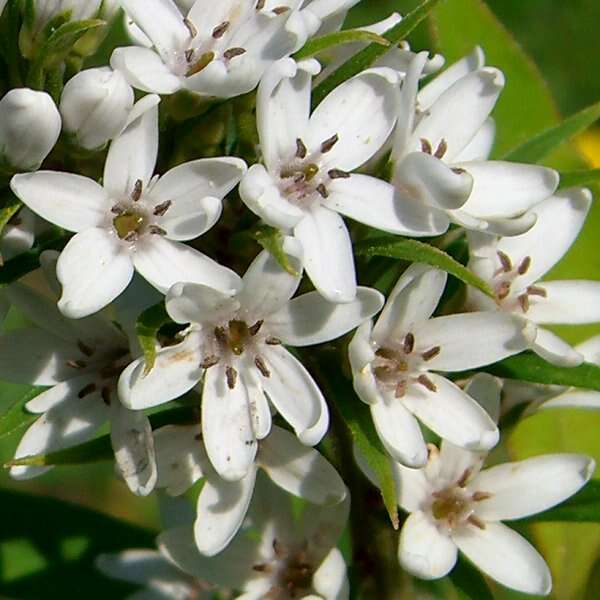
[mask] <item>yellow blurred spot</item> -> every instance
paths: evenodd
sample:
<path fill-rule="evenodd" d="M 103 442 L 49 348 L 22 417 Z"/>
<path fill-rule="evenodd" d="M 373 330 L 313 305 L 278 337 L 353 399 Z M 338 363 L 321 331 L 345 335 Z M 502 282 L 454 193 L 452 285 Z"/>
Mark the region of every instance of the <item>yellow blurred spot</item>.
<path fill-rule="evenodd" d="M 580 151 L 593 168 L 600 168 L 600 128 L 595 128 L 587 131 L 582 134 L 576 139 L 576 143 Z"/>

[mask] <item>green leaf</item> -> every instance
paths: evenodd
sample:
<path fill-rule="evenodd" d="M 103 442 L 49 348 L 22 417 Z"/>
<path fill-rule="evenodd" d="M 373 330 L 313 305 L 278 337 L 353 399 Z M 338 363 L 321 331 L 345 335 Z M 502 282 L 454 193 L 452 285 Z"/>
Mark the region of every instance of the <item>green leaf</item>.
<path fill-rule="evenodd" d="M 396 237 L 382 237 L 380 238 L 371 238 L 355 245 L 355 251 L 357 255 L 368 256 L 380 256 L 427 264 L 443 270 L 464 282 L 480 290 L 492 298 L 494 294 L 490 286 L 484 281 L 443 251 L 435 247 L 416 240 Z"/>
<path fill-rule="evenodd" d="M 143 351 L 145 362 L 144 375 L 148 374 L 153 368 L 156 358 L 156 345 L 157 341 L 156 337 L 158 332 L 161 327 L 171 320 L 165 308 L 164 302 L 159 303 L 150 307 L 141 313 L 136 322 L 136 333 L 141 347 Z"/>
<path fill-rule="evenodd" d="M 10 220 L 18 211 L 22 206 L 22 204 L 15 196 L 11 195 L 3 206 L 0 210 L 0 232 L 1 234 L 4 228 Z"/>
<path fill-rule="evenodd" d="M 587 186 L 600 183 L 600 168 L 594 169 L 563 172 L 560 173 L 560 181 L 559 188 L 562 189 L 581 186 Z"/>
<path fill-rule="evenodd" d="M 494 597 L 481 572 L 466 559 L 459 555 L 457 563 L 449 575 L 449 578 L 457 589 L 460 600 L 493 600 Z"/>
<path fill-rule="evenodd" d="M 559 367 L 551 364 L 532 352 L 525 352 L 481 368 L 484 371 L 496 376 L 504 378 L 551 385 L 569 386 L 600 391 L 600 367 L 589 362 L 576 367 Z"/>
<path fill-rule="evenodd" d="M 312 93 L 312 107 L 316 106 L 334 89 L 344 82 L 371 66 L 379 59 L 405 39 L 412 30 L 427 17 L 434 7 L 438 4 L 439 0 L 426 0 L 404 17 L 401 21 L 382 36 L 391 44 L 384 46 L 379 43 L 373 43 L 350 58 L 315 88 Z"/>
<path fill-rule="evenodd" d="M 0 417 L 0 439 L 1 439 L 17 431 L 26 427 L 39 417 L 26 411 L 25 404 L 45 390 L 42 388 L 33 387 L 20 398 L 12 403 L 9 407 Z"/>
<path fill-rule="evenodd" d="M 547 129 L 503 156 L 504 160 L 521 162 L 536 163 L 540 161 L 559 146 L 587 128 L 600 118 L 600 101 L 569 117 L 556 126 Z"/>
<path fill-rule="evenodd" d="M 392 43 L 380 35 L 367 31 L 359 30 L 346 30 L 339 31 L 314 38 L 308 42 L 292 56 L 296 60 L 302 60 L 316 55 L 337 46 L 358 42 L 372 43 L 387 47 Z"/>
<path fill-rule="evenodd" d="M 283 248 L 283 236 L 280 230 L 263 224 L 255 228 L 251 233 L 252 238 L 256 240 L 264 249 L 271 253 L 281 267 L 292 276 L 297 277 L 301 275 L 293 267 L 288 255 Z"/>

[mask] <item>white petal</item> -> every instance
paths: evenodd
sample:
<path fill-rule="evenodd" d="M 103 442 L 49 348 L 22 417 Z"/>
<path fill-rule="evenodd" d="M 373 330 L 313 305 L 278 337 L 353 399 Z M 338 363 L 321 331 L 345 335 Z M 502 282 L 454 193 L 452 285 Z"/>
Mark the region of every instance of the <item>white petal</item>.
<path fill-rule="evenodd" d="M 595 364 L 600 365 L 600 335 L 596 335 L 577 345 L 576 350 L 582 354 L 587 362 L 590 362 Z"/>
<path fill-rule="evenodd" d="M 316 445 L 322 438 L 328 429 L 329 419 L 328 409 L 322 394 L 311 376 L 301 363 L 290 353 L 282 347 L 271 346 L 262 354 L 270 372 L 270 376 L 262 379 L 263 386 L 271 401 L 281 415 L 293 428 L 301 442 L 307 445 Z"/>
<path fill-rule="evenodd" d="M 194 526 L 194 535 L 198 551 L 207 556 L 214 556 L 223 550 L 231 541 L 238 531 L 246 515 L 253 494 L 256 474 L 256 470 L 253 466 L 243 478 L 237 481 L 228 481 L 215 477 L 207 479 L 198 497 L 197 510 L 197 516 Z"/>
<path fill-rule="evenodd" d="M 491 153 L 496 133 L 496 127 L 494 119 L 489 117 L 474 137 L 469 143 L 454 159 L 459 162 L 470 161 L 482 161 L 487 159 Z"/>
<path fill-rule="evenodd" d="M 391 184 L 370 176 L 353 173 L 348 179 L 340 178 L 332 180 L 328 185 L 329 197 L 322 203 L 329 208 L 359 222 L 380 230 L 396 234 L 412 236 L 436 235 L 444 232 L 447 227 L 447 218 L 436 219 L 436 215 L 428 208 L 397 192 Z"/>
<path fill-rule="evenodd" d="M 135 494 L 145 496 L 152 492 L 157 480 L 157 468 L 151 427 L 147 416 L 141 412 L 129 410 L 121 405 L 120 401 L 113 401 L 110 409 L 111 429 L 111 442 L 118 471 L 125 480 L 130 490 Z"/>
<path fill-rule="evenodd" d="M 486 373 L 477 373 L 472 377 L 464 388 L 465 392 L 479 403 L 486 411 L 490 416 L 494 422 L 498 423 L 500 415 L 501 393 L 503 388 L 502 381 Z"/>
<path fill-rule="evenodd" d="M 584 357 L 567 343 L 555 334 L 543 328 L 538 328 L 536 337 L 531 349 L 545 360 L 557 366 L 572 367 L 580 365 L 583 361 Z"/>
<path fill-rule="evenodd" d="M 357 330 L 348 347 L 348 353 L 353 376 L 353 382 L 354 388 L 360 399 L 367 404 L 372 404 L 383 400 L 382 396 L 378 388 L 377 382 L 372 371 L 371 363 L 375 358 L 374 348 L 371 342 L 371 338 L 372 322 L 369 320 L 362 324 Z"/>
<path fill-rule="evenodd" d="M 191 283 L 177 283 L 170 288 L 167 294 L 165 303 L 168 314 L 177 323 L 213 323 L 224 319 L 239 310 L 240 304 L 237 298 L 230 293 L 226 293 L 207 286 Z"/>
<path fill-rule="evenodd" d="M 346 565 L 342 553 L 336 548 L 332 548 L 329 553 L 314 573 L 312 582 L 315 590 L 320 596 L 314 596 L 315 599 L 325 598 L 327 600 L 346 600 L 349 596 L 349 584 L 346 571 Z"/>
<path fill-rule="evenodd" d="M 48 221 L 66 229 L 75 232 L 98 226 L 103 222 L 109 205 L 108 195 L 102 187 L 91 179 L 78 175 L 49 171 L 37 171 L 39 172 L 15 175 L 11 180 L 11 189 L 30 209 Z"/>
<path fill-rule="evenodd" d="M 372 288 L 359 287 L 355 299 L 349 303 L 337 304 L 326 300 L 316 292 L 311 292 L 302 295 L 292 300 L 267 320 L 269 331 L 288 345 L 301 347 L 325 342 L 337 338 L 350 331 L 375 314 L 383 304 L 383 298 L 381 294 Z"/>
<path fill-rule="evenodd" d="M 536 217 L 534 213 L 528 212 L 518 217 L 502 218 L 497 217 L 483 218 L 477 218 L 462 209 L 447 212 L 452 222 L 470 231 L 483 233 L 487 235 L 506 236 L 513 236 L 520 235 L 528 231 L 535 225 Z"/>
<path fill-rule="evenodd" d="M 457 558 L 457 550 L 455 545 L 449 537 L 440 532 L 431 519 L 420 511 L 410 514 L 401 531 L 398 552 L 398 556 L 401 566 L 410 573 L 420 578 L 428 580 L 440 578 L 448 574 L 455 565 Z"/>
<path fill-rule="evenodd" d="M 416 468 L 422 467 L 427 463 L 428 453 L 418 422 L 415 418 L 404 406 L 400 399 L 390 398 L 388 402 L 382 401 L 371 405 L 371 413 L 377 432 L 387 451 L 393 459 L 409 467 Z"/>
<path fill-rule="evenodd" d="M 131 280 L 134 270 L 128 251 L 117 238 L 104 229 L 93 228 L 77 233 L 68 243 L 62 252 L 57 263 L 57 276 L 64 289 L 58 304 L 60 311 L 69 318 L 81 318 L 96 312 L 105 307 L 125 289 Z"/>
<path fill-rule="evenodd" d="M 260 465 L 277 485 L 288 492 L 316 504 L 336 504 L 342 501 L 346 495 L 346 488 L 338 473 L 328 461 L 318 452 L 301 444 L 295 436 L 285 430 L 278 427 L 273 427 L 270 433 L 260 444 L 258 456 L 258 461 Z"/>
<path fill-rule="evenodd" d="M 312 150 L 318 149 L 322 142 L 337 134 L 340 139 L 323 158 L 325 164 L 347 171 L 351 171 L 363 164 L 377 152 L 387 139 L 391 132 L 396 120 L 396 108 L 398 101 L 398 89 L 396 76 L 391 69 L 369 69 L 340 85 L 323 100 L 310 117 L 307 135 L 305 141 L 308 148 Z"/>
<path fill-rule="evenodd" d="M 392 462 L 391 465 L 396 485 L 397 497 L 399 506 L 408 512 L 414 512 L 427 505 L 430 500 L 431 494 L 433 490 L 426 476 L 426 469 L 415 469 L 406 467 L 396 462 Z"/>
<path fill-rule="evenodd" d="M 589 480 L 595 468 L 595 462 L 587 456 L 572 454 L 555 454 L 536 457 L 517 462 L 502 464 L 483 471 L 469 484 L 470 490 L 488 492 L 492 496 L 475 504 L 476 515 L 485 520 L 497 521 L 523 518 L 546 510 L 562 502 L 577 492 Z"/>
<path fill-rule="evenodd" d="M 166 293 L 171 286 L 179 282 L 186 282 L 202 284 L 228 293 L 239 286 L 239 277 L 231 270 L 222 266 L 207 256 L 191 247 L 179 242 L 169 240 L 159 235 L 150 235 L 141 239 L 138 244 L 133 258 L 136 270 L 150 283 L 160 291 Z"/>
<path fill-rule="evenodd" d="M 304 262 L 306 271 L 316 288 L 324 297 L 333 302 L 350 302 L 356 294 L 356 277 L 350 236 L 342 218 L 335 212 L 319 205 L 315 205 L 294 228 L 294 235 L 301 241 L 304 254 Z"/>
<path fill-rule="evenodd" d="M 547 295 L 545 298 L 535 296 L 530 298 L 532 301 L 526 315 L 528 319 L 541 324 L 579 324 L 592 323 L 600 321 L 600 281 L 568 280 L 564 281 L 541 282 L 535 285 L 545 290 Z"/>
<path fill-rule="evenodd" d="M 256 439 L 261 440 L 267 436 L 271 430 L 272 422 L 271 407 L 265 394 L 262 383 L 262 377 L 257 370 L 255 364 L 247 364 L 241 371 L 240 376 L 247 391 L 253 430 L 255 435 Z"/>
<path fill-rule="evenodd" d="M 462 207 L 463 211 L 476 217 L 485 218 L 514 217 L 523 213 L 536 204 L 552 195 L 558 186 L 559 176 L 556 171 L 536 165 L 523 164 L 500 161 L 470 162 L 456 163 L 452 166 L 464 169 L 473 178 L 473 188 L 466 204 Z"/>
<path fill-rule="evenodd" d="M 545 562 L 533 546 L 517 533 L 501 523 L 487 522 L 483 530 L 473 526 L 455 531 L 451 536 L 458 547 L 478 568 L 498 582 L 508 587 L 530 594 L 547 595 L 551 589 L 551 574 Z"/>
<path fill-rule="evenodd" d="M 406 395 L 403 399 L 404 405 L 421 421 L 441 437 L 461 447 L 471 450 L 487 450 L 495 446 L 499 438 L 499 432 L 495 424 L 484 409 L 454 384 L 448 380 L 434 373 L 428 373 L 427 377 L 436 387 L 437 391 L 433 392 L 418 383 L 413 383 L 409 388 Z"/>
<path fill-rule="evenodd" d="M 487 452 L 472 452 L 451 443 L 446 440 L 442 440 L 439 453 L 434 481 L 438 479 L 448 482 L 448 484 L 455 484 L 468 472 L 468 479 L 471 479 L 479 473 L 487 456 Z"/>
<path fill-rule="evenodd" d="M 191 332 L 186 337 L 183 342 L 174 346 L 169 346 L 158 350 L 154 366 L 149 373 L 145 373 L 146 362 L 141 358 L 131 363 L 120 376 L 118 385 L 119 397 L 125 406 L 134 410 L 138 410 L 158 405 L 179 397 L 192 388 L 200 380 L 202 372 L 199 365 L 203 357 L 201 353 L 202 337 L 196 332 Z"/>
<path fill-rule="evenodd" d="M 428 369 L 444 371 L 457 371 L 481 367 L 498 361 L 528 348 L 535 337 L 535 326 L 519 316 L 495 312 L 474 312 L 434 318 L 422 324 L 414 332 L 416 341 L 415 352 L 423 352 L 438 346 L 441 351 L 427 363 Z M 476 339 L 475 344 L 473 337 L 465 336 L 465 332 L 471 332 Z"/>
<path fill-rule="evenodd" d="M 489 116 L 504 86 L 504 75 L 498 70 L 491 67 L 484 67 L 467 75 L 459 80 L 442 93 L 428 109 L 413 133 L 413 149 L 418 150 L 421 138 L 428 140 L 433 148 L 437 148 L 442 139 L 446 141 L 447 149 L 444 159 L 450 162 L 473 139 Z"/>
<path fill-rule="evenodd" d="M 220 476 L 229 481 L 239 480 L 246 475 L 251 468 L 257 451 L 257 445 L 253 430 L 247 391 L 239 377 L 233 388 L 229 388 L 224 366 L 220 364 L 206 371 L 203 387 L 202 408 L 202 423 L 205 447 L 211 463 Z"/>

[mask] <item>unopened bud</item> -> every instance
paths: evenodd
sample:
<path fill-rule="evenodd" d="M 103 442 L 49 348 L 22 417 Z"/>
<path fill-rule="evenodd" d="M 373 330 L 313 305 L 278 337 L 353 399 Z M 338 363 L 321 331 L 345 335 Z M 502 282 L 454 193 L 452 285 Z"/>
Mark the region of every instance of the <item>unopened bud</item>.
<path fill-rule="evenodd" d="M 69 80 L 64 88 L 60 103 L 60 110 L 65 131 L 74 136 L 77 145 L 89 150 L 99 149 L 120 133 L 124 126 L 134 101 L 133 90 L 119 71 L 114 71 L 109 67 L 101 67 L 82 71 Z"/>
<path fill-rule="evenodd" d="M 36 170 L 53 148 L 59 136 L 61 127 L 61 118 L 58 110 L 52 99 L 47 93 L 24 88 L 10 90 L 0 101 L 0 157 L 13 168 L 20 170 Z"/>

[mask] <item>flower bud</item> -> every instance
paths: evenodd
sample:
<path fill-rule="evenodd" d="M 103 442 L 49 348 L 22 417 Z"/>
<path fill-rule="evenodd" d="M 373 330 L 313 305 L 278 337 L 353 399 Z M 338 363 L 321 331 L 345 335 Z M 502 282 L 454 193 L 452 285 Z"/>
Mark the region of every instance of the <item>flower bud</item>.
<path fill-rule="evenodd" d="M 47 93 L 24 88 L 10 90 L 0 101 L 0 158 L 14 168 L 20 170 L 36 170 L 55 145 L 61 130 L 61 118 L 57 108 L 52 99 Z"/>
<path fill-rule="evenodd" d="M 64 88 L 60 103 L 60 110 L 65 131 L 73 135 L 77 145 L 89 150 L 98 149 L 119 134 L 125 124 L 134 101 L 134 92 L 121 73 L 108 67 L 101 67 L 82 71 L 69 80 Z"/>

